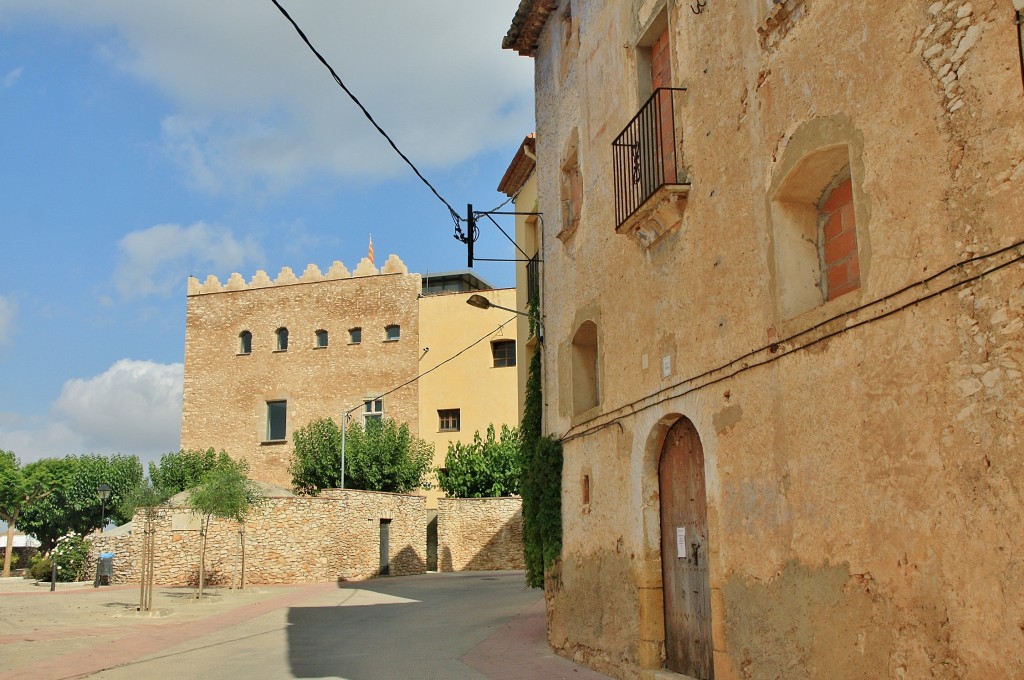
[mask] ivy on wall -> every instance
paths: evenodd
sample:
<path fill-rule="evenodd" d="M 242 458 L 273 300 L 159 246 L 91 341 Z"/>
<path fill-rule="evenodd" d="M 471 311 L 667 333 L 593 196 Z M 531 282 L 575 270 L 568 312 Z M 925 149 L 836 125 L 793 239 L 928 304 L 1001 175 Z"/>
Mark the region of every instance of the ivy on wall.
<path fill-rule="evenodd" d="M 560 442 L 542 434 L 542 400 L 540 343 L 537 344 L 529 369 L 521 431 L 522 435 L 522 479 L 520 487 L 523 500 L 523 517 L 524 551 L 527 584 L 532 587 L 543 587 L 545 571 L 550 570 L 561 551 L 562 528 L 561 511 L 562 446 Z M 539 316 L 535 299 L 530 306 L 531 327 Z"/>

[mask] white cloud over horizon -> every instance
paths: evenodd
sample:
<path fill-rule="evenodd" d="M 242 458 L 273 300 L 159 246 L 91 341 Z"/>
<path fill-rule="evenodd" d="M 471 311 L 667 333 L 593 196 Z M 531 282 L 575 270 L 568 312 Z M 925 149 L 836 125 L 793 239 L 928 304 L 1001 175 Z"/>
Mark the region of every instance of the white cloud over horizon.
<path fill-rule="evenodd" d="M 173 105 L 160 121 L 164 151 L 181 167 L 192 185 L 212 192 L 252 185 L 273 190 L 287 188 L 320 171 L 344 177 L 386 176 L 405 171 L 400 161 L 271 3 L 188 0 L 171 3 L 139 3 L 128 0 L 38 0 L 30 4 L 0 0 L 0 18 L 25 14 L 42 15 L 71 29 L 96 33 L 95 57 L 160 93 Z M 517 3 L 465 3 L 448 0 L 425 3 L 403 0 L 387 3 L 339 3 L 322 0 L 285 3 L 285 7 L 350 88 L 416 164 L 422 167 L 450 167 L 486 150 L 508 146 L 533 128 L 532 61 L 501 50 L 500 42 L 511 21 Z"/>
<path fill-rule="evenodd" d="M 237 240 L 228 228 L 198 222 L 186 227 L 176 224 L 161 224 L 127 234 L 118 243 L 118 261 L 115 277 L 115 286 L 122 299 L 130 299 L 152 295 L 168 296 L 183 286 L 187 276 L 192 272 L 202 279 L 201 273 L 209 270 L 222 271 L 234 271 L 262 257 L 262 249 L 251 239 Z"/>
<path fill-rule="evenodd" d="M 17 67 L 7 72 L 0 80 L 0 89 L 7 89 L 13 87 L 21 77 L 23 72 L 23 67 Z"/>
<path fill-rule="evenodd" d="M 49 417 L 27 417 L 17 414 L 0 414 L 0 449 L 14 451 L 24 463 L 42 458 L 89 453 L 107 454 L 120 453 L 137 455 L 145 462 L 158 460 L 161 454 L 179 449 L 183 376 L 183 364 L 161 364 L 149 361 L 121 359 L 101 374 L 88 378 L 76 378 L 66 381 L 59 396 L 52 405 Z"/>

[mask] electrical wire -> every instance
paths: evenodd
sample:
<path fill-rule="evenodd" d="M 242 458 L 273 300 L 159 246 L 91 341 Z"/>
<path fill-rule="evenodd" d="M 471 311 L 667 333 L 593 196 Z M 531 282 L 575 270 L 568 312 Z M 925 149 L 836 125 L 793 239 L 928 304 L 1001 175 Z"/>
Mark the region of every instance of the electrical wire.
<path fill-rule="evenodd" d="M 435 366 L 419 374 L 405 382 L 371 399 L 364 400 L 360 405 L 355 406 L 348 410 L 343 412 L 342 418 L 346 418 L 353 412 L 365 406 L 366 401 L 375 401 L 383 398 L 407 386 L 416 382 L 425 376 L 457 358 L 469 350 L 503 329 L 508 324 L 516 320 L 516 315 L 512 317 L 455 354 L 439 363 Z"/>
<path fill-rule="evenodd" d="M 457 229 L 462 219 L 451 205 L 426 178 L 407 156 L 401 151 L 395 142 L 388 134 L 375 120 L 366 108 L 344 83 L 335 70 L 318 50 L 314 47 L 309 39 L 296 22 L 277 0 L 270 0 L 291 24 L 306 45 L 327 69 L 335 81 L 358 107 L 367 119 L 385 139 L 393 149 L 412 170 L 416 175 L 448 209 Z"/>
<path fill-rule="evenodd" d="M 851 317 L 855 313 L 883 303 L 916 287 L 925 286 L 951 271 L 979 261 L 992 258 L 1012 250 L 1024 248 L 1024 241 L 1019 241 L 1008 246 L 958 262 L 929 277 L 903 287 L 878 299 L 832 317 L 818 324 L 770 345 L 751 351 L 720 366 L 679 381 L 653 394 L 615 408 L 610 412 L 578 424 L 566 431 L 558 441 L 569 441 L 592 434 L 608 427 L 627 417 L 633 416 L 661 404 L 722 382 L 749 370 L 763 366 L 863 325 L 883 319 L 915 305 L 971 283 L 1019 262 L 1024 262 L 1024 254 L 1018 254 L 1012 258 L 966 278 L 943 286 L 879 314 L 875 316 L 855 321 L 804 343 L 779 351 L 782 346 L 838 320 Z M 685 385 L 706 378 L 765 352 L 770 354 L 768 358 L 739 366 L 722 376 L 675 392 Z M 615 416 L 606 422 L 576 432 L 572 431 L 624 409 L 630 409 L 628 413 Z M 657 395 L 663 395 L 647 403 L 643 403 Z"/>

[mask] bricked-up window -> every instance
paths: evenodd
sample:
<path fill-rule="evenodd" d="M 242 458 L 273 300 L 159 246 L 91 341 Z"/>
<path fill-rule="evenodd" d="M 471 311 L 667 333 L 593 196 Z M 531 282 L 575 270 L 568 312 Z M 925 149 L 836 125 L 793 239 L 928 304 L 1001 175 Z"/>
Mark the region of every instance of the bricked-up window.
<path fill-rule="evenodd" d="M 597 325 L 589 320 L 582 323 L 573 337 L 571 348 L 572 352 L 571 375 L 573 399 L 573 414 L 579 414 L 597 406 L 599 402 L 598 343 Z"/>
<path fill-rule="evenodd" d="M 460 409 L 438 409 L 439 427 L 439 432 L 455 432 L 460 430 Z"/>
<path fill-rule="evenodd" d="M 400 326 L 396 324 L 385 326 L 385 341 L 391 342 L 396 341 L 400 339 Z"/>
<path fill-rule="evenodd" d="M 283 327 L 276 330 L 276 347 L 277 351 L 284 351 L 288 349 L 288 329 Z"/>
<path fill-rule="evenodd" d="M 560 192 L 561 214 L 561 227 L 557 236 L 564 241 L 575 232 L 580 223 L 583 200 L 583 180 L 579 163 L 578 146 L 578 132 L 575 128 L 565 146 L 561 168 Z"/>
<path fill-rule="evenodd" d="M 493 367 L 514 367 L 516 364 L 516 347 L 515 340 L 501 340 L 492 342 Z"/>
<path fill-rule="evenodd" d="M 355 327 L 350 329 L 349 330 L 349 340 L 350 344 L 361 344 L 361 333 L 362 329 L 359 327 Z"/>
<path fill-rule="evenodd" d="M 860 288 L 860 273 L 856 234 L 855 216 L 851 178 L 847 175 L 824 193 L 819 209 L 819 219 L 820 231 L 818 245 L 822 276 L 821 286 L 825 302 Z"/>
<path fill-rule="evenodd" d="M 287 407 L 287 401 L 282 400 L 280 401 L 270 401 L 266 402 L 267 410 L 267 422 L 266 441 L 286 441 L 286 435 Z"/>
<path fill-rule="evenodd" d="M 251 354 L 252 348 L 252 334 L 248 331 L 242 331 L 239 336 L 239 354 Z"/>
<path fill-rule="evenodd" d="M 315 346 L 318 348 L 323 348 L 328 346 L 329 338 L 328 331 L 324 330 L 317 330 L 315 334 L 316 338 L 316 342 Z"/>
<path fill-rule="evenodd" d="M 368 399 L 364 400 L 364 411 L 363 415 L 364 425 L 368 422 L 372 420 L 378 421 L 382 420 L 384 413 L 383 404 L 383 400 L 378 398 L 379 399 Z"/>

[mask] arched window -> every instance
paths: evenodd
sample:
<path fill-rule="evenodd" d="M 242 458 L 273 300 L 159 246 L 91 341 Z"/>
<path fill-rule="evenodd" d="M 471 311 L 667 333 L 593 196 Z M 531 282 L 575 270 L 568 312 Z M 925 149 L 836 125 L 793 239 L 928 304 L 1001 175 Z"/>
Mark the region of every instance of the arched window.
<path fill-rule="evenodd" d="M 284 351 L 288 349 L 288 329 L 283 327 L 276 330 L 277 343 L 276 347 L 277 351 Z"/>
<path fill-rule="evenodd" d="M 328 346 L 329 338 L 328 331 L 320 329 L 315 332 L 316 338 L 316 342 L 315 346 L 318 348 L 324 348 Z"/>
<path fill-rule="evenodd" d="M 242 331 L 239 335 L 239 354 L 247 355 L 251 353 L 252 349 L 252 334 L 248 331 Z"/>
<path fill-rule="evenodd" d="M 598 340 L 597 327 L 594 322 L 589 320 L 581 324 L 574 336 L 572 342 L 572 356 L 571 373 L 573 404 L 573 414 L 579 414 L 597 406 L 599 401 Z"/>

